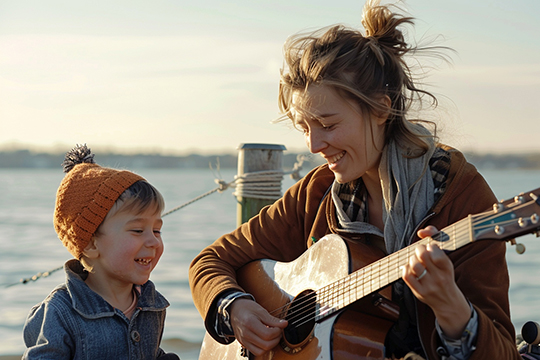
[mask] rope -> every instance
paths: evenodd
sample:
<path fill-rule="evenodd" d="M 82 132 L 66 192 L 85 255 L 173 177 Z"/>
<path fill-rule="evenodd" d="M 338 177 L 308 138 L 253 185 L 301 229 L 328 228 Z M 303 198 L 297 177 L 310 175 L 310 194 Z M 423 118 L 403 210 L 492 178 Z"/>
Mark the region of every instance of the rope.
<path fill-rule="evenodd" d="M 281 185 L 282 179 L 285 174 L 290 174 L 291 178 L 295 180 L 299 180 L 300 176 L 299 172 L 302 168 L 303 163 L 306 158 L 304 155 L 297 155 L 297 161 L 291 171 L 287 172 L 279 170 L 272 170 L 253 172 L 235 176 L 235 181 L 233 185 L 236 190 L 233 195 L 237 197 L 242 197 L 262 199 L 275 200 L 282 196 L 281 189 Z"/>
<path fill-rule="evenodd" d="M 299 173 L 306 158 L 304 155 L 298 155 L 297 160 L 292 170 L 287 172 L 278 170 L 263 171 L 253 172 L 235 176 L 234 180 L 228 183 L 221 179 L 214 180 L 218 185 L 218 187 L 203 194 L 185 203 L 162 214 L 162 217 L 166 216 L 198 201 L 216 192 L 222 193 L 230 187 L 234 187 L 236 190 L 233 195 L 239 197 L 244 197 L 275 200 L 281 197 L 281 181 L 284 175 L 289 174 L 292 179 L 297 180 L 301 179 Z M 5 288 L 20 284 L 24 284 L 36 281 L 41 278 L 49 276 L 55 272 L 64 268 L 61 266 L 56 268 L 42 273 L 38 273 L 29 278 L 23 278 L 18 282 L 6 285 Z"/>
<path fill-rule="evenodd" d="M 50 276 L 50 275 L 59 270 L 63 269 L 63 265 L 54 269 L 41 273 L 41 272 L 36 274 L 29 278 L 22 279 L 18 282 L 6 285 L 5 287 L 7 288 L 16 285 L 21 284 L 25 284 L 29 282 L 36 281 L 41 278 Z"/>
<path fill-rule="evenodd" d="M 234 181 L 230 183 L 226 183 L 226 182 L 220 179 L 215 179 L 214 181 L 219 185 L 218 187 L 203 194 L 185 203 L 162 214 L 162 217 L 166 216 L 187 206 L 199 200 L 216 192 L 221 192 L 225 191 L 228 187 L 233 185 Z"/>
<path fill-rule="evenodd" d="M 243 197 L 274 200 L 281 197 L 281 181 L 283 177 L 283 171 L 259 171 L 235 176 L 235 187 L 236 191 L 232 194 L 237 197 Z"/>
<path fill-rule="evenodd" d="M 281 182 L 284 175 L 289 174 L 292 179 L 297 181 L 301 178 L 300 173 L 303 163 L 308 158 L 304 155 L 298 154 L 297 161 L 294 165 L 292 170 L 287 172 L 285 171 L 276 170 L 253 172 L 235 176 L 234 180 L 228 183 L 221 179 L 213 180 L 220 186 L 203 194 L 181 205 L 166 212 L 161 216 L 165 216 L 177 211 L 199 200 L 216 192 L 222 193 L 230 187 L 237 189 L 232 195 L 239 197 L 247 197 L 273 200 L 281 197 Z"/>

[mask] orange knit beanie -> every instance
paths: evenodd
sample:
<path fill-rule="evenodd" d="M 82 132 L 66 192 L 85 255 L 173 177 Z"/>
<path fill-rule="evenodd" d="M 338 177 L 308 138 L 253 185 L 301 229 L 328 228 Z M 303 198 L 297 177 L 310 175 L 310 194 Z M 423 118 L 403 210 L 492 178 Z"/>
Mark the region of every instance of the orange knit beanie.
<path fill-rule="evenodd" d="M 66 174 L 59 187 L 57 192 L 54 216 L 54 227 L 60 239 L 74 257 L 80 259 L 82 253 L 94 235 L 98 227 L 102 222 L 116 201 L 124 191 L 136 182 L 145 179 L 138 175 L 129 171 L 112 169 L 99 166 L 93 160 L 94 155 L 86 145 L 78 145 L 67 154 L 62 165 Z"/>

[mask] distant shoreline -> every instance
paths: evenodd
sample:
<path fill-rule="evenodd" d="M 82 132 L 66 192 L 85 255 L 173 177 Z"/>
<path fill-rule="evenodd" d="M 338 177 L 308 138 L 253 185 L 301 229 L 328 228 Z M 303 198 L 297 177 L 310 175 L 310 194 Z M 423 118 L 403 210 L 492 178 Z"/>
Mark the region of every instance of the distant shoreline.
<path fill-rule="evenodd" d="M 135 154 L 131 155 L 115 153 L 99 153 L 95 155 L 95 160 L 99 165 L 118 168 L 139 169 L 151 168 L 154 169 L 178 169 L 195 168 L 208 169 L 211 165 L 213 169 L 237 168 L 237 155 L 229 154 L 204 155 L 192 154 L 181 156 L 150 154 Z M 61 164 L 64 159 L 65 153 L 38 153 L 27 150 L 14 150 L 12 151 L 0 151 L 0 169 L 45 169 L 50 168 L 61 169 Z M 308 156 L 304 159 L 303 169 L 310 169 L 324 162 L 320 156 L 305 154 L 300 154 Z M 297 161 L 298 153 L 284 153 L 282 157 L 282 166 L 287 169 L 292 169 Z"/>
<path fill-rule="evenodd" d="M 150 154 L 137 154 L 104 153 L 96 155 L 96 162 L 103 166 L 122 167 L 132 169 L 179 169 L 194 168 L 207 169 L 211 166 L 215 168 L 237 168 L 237 155 L 231 154 L 202 155 L 192 154 L 181 156 Z M 540 152 L 535 152 L 519 154 L 485 154 L 465 152 L 466 159 L 480 169 L 497 169 L 510 170 L 514 169 L 527 170 L 533 170 L 540 169 Z M 60 168 L 65 153 L 57 153 L 33 152 L 29 150 L 17 150 L 7 151 L 0 151 L 0 169 L 33 169 Z M 320 156 L 304 153 L 293 153 L 283 152 L 282 162 L 284 169 L 292 169 L 297 161 L 297 155 L 307 155 L 302 168 L 308 170 L 325 162 Z"/>

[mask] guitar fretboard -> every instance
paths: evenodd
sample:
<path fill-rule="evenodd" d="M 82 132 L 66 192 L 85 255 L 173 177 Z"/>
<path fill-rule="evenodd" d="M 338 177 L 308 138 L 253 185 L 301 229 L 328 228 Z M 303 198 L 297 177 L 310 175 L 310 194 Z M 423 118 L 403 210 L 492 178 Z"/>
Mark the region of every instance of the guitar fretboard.
<path fill-rule="evenodd" d="M 435 244 L 444 251 L 453 251 L 474 241 L 472 216 L 468 217 L 445 228 L 435 236 L 422 239 L 413 244 L 360 269 L 352 273 L 346 277 L 317 290 L 316 295 L 319 306 L 316 317 L 316 322 L 347 306 L 363 297 L 379 290 L 400 279 L 402 275 L 402 269 L 408 262 L 418 245 Z"/>

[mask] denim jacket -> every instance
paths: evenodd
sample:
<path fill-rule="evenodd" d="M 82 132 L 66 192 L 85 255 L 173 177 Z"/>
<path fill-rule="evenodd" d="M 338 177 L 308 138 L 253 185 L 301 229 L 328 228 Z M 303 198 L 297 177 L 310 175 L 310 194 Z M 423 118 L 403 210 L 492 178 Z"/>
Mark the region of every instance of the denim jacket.
<path fill-rule="evenodd" d="M 90 289 L 84 281 L 85 273 L 79 261 L 74 259 L 65 262 L 66 283 L 57 286 L 44 301 L 32 308 L 24 325 L 23 336 L 27 348 L 22 359 L 66 359 L 85 360 L 108 359 L 155 359 L 165 353 L 160 347 L 168 301 L 156 291 L 153 283 L 149 281 L 142 286 L 136 308 L 130 320 L 119 310 L 114 308 L 99 295 Z"/>

